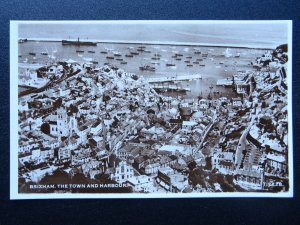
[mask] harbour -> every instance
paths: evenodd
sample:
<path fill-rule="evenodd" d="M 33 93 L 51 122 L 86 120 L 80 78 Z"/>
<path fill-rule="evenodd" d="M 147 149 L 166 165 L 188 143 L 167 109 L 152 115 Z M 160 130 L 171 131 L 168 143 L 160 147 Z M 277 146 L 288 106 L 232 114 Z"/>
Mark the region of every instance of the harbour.
<path fill-rule="evenodd" d="M 62 45 L 60 41 L 37 41 L 29 40 L 19 45 L 20 49 L 18 62 L 29 66 L 34 65 L 37 61 L 41 64 L 49 65 L 58 61 L 62 61 L 70 59 L 80 63 L 91 63 L 98 67 L 105 65 L 112 65 L 139 76 L 143 77 L 151 83 L 180 81 L 183 87 L 192 90 L 182 95 L 183 98 L 194 98 L 200 95 L 208 96 L 212 91 L 221 93 L 228 97 L 232 96 L 231 90 L 226 88 L 226 85 L 217 85 L 219 80 L 225 79 L 235 74 L 240 70 L 256 70 L 248 63 L 256 57 L 260 55 L 265 51 L 260 49 L 238 48 L 219 47 L 190 45 L 174 45 L 143 43 L 97 43 L 97 45 Z M 229 50 L 232 55 L 229 59 L 223 53 Z M 34 53 L 44 52 L 48 54 L 36 54 Z M 213 90 L 208 87 L 213 85 Z M 239 57 L 233 57 L 237 55 L 238 53 Z"/>

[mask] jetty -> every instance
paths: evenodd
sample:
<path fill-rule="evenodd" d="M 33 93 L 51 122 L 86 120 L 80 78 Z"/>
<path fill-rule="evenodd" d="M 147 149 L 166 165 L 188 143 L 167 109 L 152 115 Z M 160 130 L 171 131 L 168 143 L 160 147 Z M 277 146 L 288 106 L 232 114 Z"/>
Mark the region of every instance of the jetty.
<path fill-rule="evenodd" d="M 167 82 L 176 81 L 186 81 L 198 79 L 202 79 L 202 75 L 200 74 L 194 74 L 192 75 L 180 75 L 165 77 L 150 77 L 144 78 L 150 83 Z"/>
<path fill-rule="evenodd" d="M 171 91 L 186 92 L 190 92 L 191 90 L 190 88 L 184 87 L 180 87 L 176 85 L 152 85 L 152 88 L 157 91 Z"/>
<path fill-rule="evenodd" d="M 217 84 L 215 85 L 220 86 L 232 86 L 233 85 L 233 81 L 232 78 L 228 78 L 224 79 L 219 79 L 217 80 Z"/>

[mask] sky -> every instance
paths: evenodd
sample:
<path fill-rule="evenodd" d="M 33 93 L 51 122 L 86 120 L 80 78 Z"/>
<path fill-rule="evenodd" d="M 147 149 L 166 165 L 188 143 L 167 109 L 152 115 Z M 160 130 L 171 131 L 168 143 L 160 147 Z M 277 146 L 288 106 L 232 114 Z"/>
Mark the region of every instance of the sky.
<path fill-rule="evenodd" d="M 287 32 L 288 34 L 287 24 L 282 22 L 274 23 L 263 22 L 259 23 L 225 23 L 209 23 L 193 21 L 192 22 L 184 21 L 177 22 L 175 21 L 170 22 L 166 21 L 151 23 L 143 21 L 119 22 L 115 21 L 110 23 L 108 22 L 98 24 L 92 23 L 79 24 L 73 23 L 36 23 L 19 24 L 19 37 L 33 39 L 77 39 L 78 36 L 81 40 L 96 40 L 115 41 L 120 40 L 125 41 L 158 42 L 169 43 L 167 42 L 188 43 L 203 43 L 231 45 L 238 45 L 264 47 L 275 47 L 280 44 L 287 43 Z"/>

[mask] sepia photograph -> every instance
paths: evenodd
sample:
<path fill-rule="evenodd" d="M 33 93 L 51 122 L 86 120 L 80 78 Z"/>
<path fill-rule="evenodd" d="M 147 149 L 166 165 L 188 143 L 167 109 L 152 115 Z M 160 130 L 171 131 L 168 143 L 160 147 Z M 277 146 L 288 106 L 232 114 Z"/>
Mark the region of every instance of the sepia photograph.
<path fill-rule="evenodd" d="M 76 198 L 165 198 L 264 197 L 293 197 L 292 95 L 292 21 L 285 20 L 263 21 L 190 20 L 184 21 L 131 20 L 127 21 L 11 21 L 10 26 L 10 192 L 11 199 Z"/>

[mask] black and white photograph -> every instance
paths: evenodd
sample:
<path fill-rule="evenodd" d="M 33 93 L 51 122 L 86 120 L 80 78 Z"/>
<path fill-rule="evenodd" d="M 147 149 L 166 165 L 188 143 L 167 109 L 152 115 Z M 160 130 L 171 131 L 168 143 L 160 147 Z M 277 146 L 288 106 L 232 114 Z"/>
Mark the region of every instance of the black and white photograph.
<path fill-rule="evenodd" d="M 11 21 L 10 26 L 10 164 L 10 199 L 69 198 L 183 198 L 198 197 L 202 198 L 227 197 L 293 197 L 293 157 L 292 134 L 292 63 L 292 21 L 284 20 L 265 21 L 187 20 L 155 20 L 117 21 Z"/>

